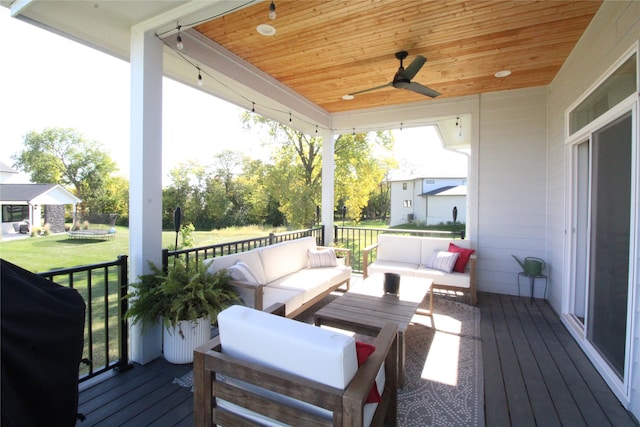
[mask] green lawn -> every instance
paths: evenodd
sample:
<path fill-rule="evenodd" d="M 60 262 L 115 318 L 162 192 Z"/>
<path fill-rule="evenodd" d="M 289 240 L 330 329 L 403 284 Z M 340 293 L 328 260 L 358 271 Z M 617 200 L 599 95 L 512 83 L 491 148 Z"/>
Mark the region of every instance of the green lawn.
<path fill-rule="evenodd" d="M 117 231 L 113 240 L 91 240 L 69 239 L 65 233 L 61 234 L 0 241 L 0 257 L 30 271 L 37 272 L 44 272 L 56 269 L 113 261 L 120 255 L 127 255 L 129 251 L 129 230 L 125 227 L 116 227 Z M 255 226 L 238 228 L 234 227 L 222 230 L 204 231 L 197 231 L 193 233 L 195 247 L 203 246 L 267 235 L 271 232 L 280 232 L 284 230 L 271 230 Z M 175 232 L 166 231 L 162 233 L 162 247 L 167 248 L 175 244 Z"/>
<path fill-rule="evenodd" d="M 129 251 L 129 231 L 127 227 L 116 227 L 117 231 L 113 240 L 104 241 L 100 240 L 91 240 L 69 239 L 65 233 L 56 235 L 34 237 L 22 239 L 0 240 L 0 257 L 32 272 L 44 272 L 56 269 L 113 261 L 120 255 L 126 255 Z M 270 231 L 276 233 L 287 231 L 283 228 L 275 229 L 254 226 L 247 226 L 208 231 L 197 231 L 193 233 L 194 242 L 193 247 L 199 247 L 269 235 Z M 345 221 L 345 227 L 388 228 L 383 221 L 364 221 L 357 224 Z M 162 248 L 172 247 L 175 243 L 175 231 L 164 231 L 162 235 Z M 414 224 L 406 224 L 392 228 L 412 229 L 428 229 Z M 430 226 L 429 229 L 452 230 L 451 224 L 440 226 Z M 456 229 L 460 230 L 465 226 L 457 224 Z M 342 221 L 337 220 L 336 224 L 342 227 Z M 359 260 L 353 260 L 355 265 L 359 265 Z"/>

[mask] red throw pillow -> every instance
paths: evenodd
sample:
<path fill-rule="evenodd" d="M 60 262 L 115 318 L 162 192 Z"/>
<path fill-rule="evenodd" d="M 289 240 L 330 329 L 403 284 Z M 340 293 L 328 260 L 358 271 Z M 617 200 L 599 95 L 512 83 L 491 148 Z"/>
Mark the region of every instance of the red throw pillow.
<path fill-rule="evenodd" d="M 365 362 L 370 355 L 374 353 L 375 347 L 372 345 L 358 341 L 356 341 L 356 349 L 358 362 L 358 366 L 360 366 L 365 363 Z M 373 385 L 366 400 L 366 403 L 378 403 L 382 401 L 381 397 L 378 390 L 375 380 Z"/>
<path fill-rule="evenodd" d="M 470 257 L 476 250 L 463 248 L 456 245 L 452 243 L 449 244 L 448 252 L 459 253 L 459 255 L 454 266 L 453 271 L 463 273 L 465 272 L 465 269 Z"/>

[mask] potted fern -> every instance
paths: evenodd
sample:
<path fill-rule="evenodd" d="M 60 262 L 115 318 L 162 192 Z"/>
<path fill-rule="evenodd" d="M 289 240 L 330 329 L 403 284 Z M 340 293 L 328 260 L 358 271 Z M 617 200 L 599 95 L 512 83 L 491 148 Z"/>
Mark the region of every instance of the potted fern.
<path fill-rule="evenodd" d="M 142 322 L 143 326 L 153 324 L 161 317 L 163 321 L 163 354 L 168 362 L 180 364 L 193 362 L 193 350 L 211 338 L 211 324 L 216 322 L 218 313 L 231 305 L 242 302 L 233 286 L 229 284 L 230 278 L 224 269 L 212 274 L 208 271 L 203 261 L 188 263 L 177 257 L 174 264 L 170 265 L 166 274 L 154 264 L 150 262 L 151 273 L 141 276 L 138 282 L 131 284 L 133 290 L 127 296 L 131 301 L 126 316 L 134 322 Z"/>

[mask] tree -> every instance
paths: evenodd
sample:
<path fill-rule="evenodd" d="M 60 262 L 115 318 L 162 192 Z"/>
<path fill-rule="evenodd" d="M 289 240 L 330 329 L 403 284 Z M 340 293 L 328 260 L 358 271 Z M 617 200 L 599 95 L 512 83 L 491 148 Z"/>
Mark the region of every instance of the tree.
<path fill-rule="evenodd" d="M 392 135 L 388 132 L 378 132 L 374 134 L 363 133 L 349 134 L 343 134 L 338 137 L 335 143 L 335 200 L 343 203 L 347 208 L 347 217 L 354 222 L 360 221 L 373 193 L 380 185 L 389 169 L 394 165 L 394 161 L 387 157 L 393 147 L 394 141 Z"/>
<path fill-rule="evenodd" d="M 25 149 L 11 157 L 15 162 L 14 167 L 30 174 L 32 181 L 42 183 L 57 183 L 69 188 L 82 200 L 81 209 L 87 209 L 97 212 L 101 212 L 101 206 L 108 192 L 108 182 L 112 175 L 117 169 L 116 164 L 104 150 L 99 142 L 85 140 L 83 136 L 75 130 L 70 128 L 47 128 L 41 133 L 30 131 L 25 137 L 23 142 Z"/>
<path fill-rule="evenodd" d="M 322 139 L 304 134 L 289 127 L 261 116 L 245 113 L 242 118 L 245 129 L 253 129 L 260 127 L 266 129 L 270 138 L 267 143 L 273 147 L 271 158 L 273 165 L 265 180 L 269 193 L 279 204 L 279 209 L 291 224 L 310 226 L 316 221 L 316 206 L 321 204 Z M 385 163 L 375 158 L 376 154 L 383 157 L 393 146 L 393 138 L 389 132 L 380 132 L 373 134 L 364 133 L 339 135 L 335 143 L 335 201 L 343 200 L 346 204 L 349 217 L 357 222 L 361 218 L 361 211 L 367 206 L 370 194 L 381 182 L 386 171 Z"/>

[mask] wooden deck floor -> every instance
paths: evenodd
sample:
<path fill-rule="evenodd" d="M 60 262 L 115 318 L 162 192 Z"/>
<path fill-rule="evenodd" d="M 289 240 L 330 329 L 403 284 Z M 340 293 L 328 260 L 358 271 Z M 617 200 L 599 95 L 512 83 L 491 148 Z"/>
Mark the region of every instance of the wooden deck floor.
<path fill-rule="evenodd" d="M 550 307 L 544 300 L 536 300 L 530 305 L 529 299 L 493 294 L 480 294 L 481 324 L 482 334 L 485 395 L 485 418 L 487 427 L 502 426 L 637 426 L 634 418 L 623 408 Z M 76 424 L 83 427 L 98 425 L 111 426 L 187 426 L 193 424 L 191 390 L 173 383 L 174 378 L 180 377 L 191 369 L 189 365 L 171 365 L 159 359 L 144 366 L 137 366 L 120 374 L 112 375 L 106 380 L 81 389 L 79 410 L 87 419 Z"/>

